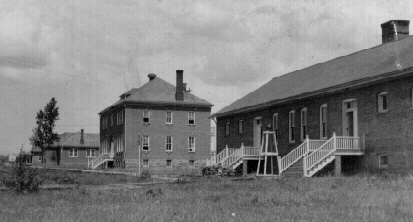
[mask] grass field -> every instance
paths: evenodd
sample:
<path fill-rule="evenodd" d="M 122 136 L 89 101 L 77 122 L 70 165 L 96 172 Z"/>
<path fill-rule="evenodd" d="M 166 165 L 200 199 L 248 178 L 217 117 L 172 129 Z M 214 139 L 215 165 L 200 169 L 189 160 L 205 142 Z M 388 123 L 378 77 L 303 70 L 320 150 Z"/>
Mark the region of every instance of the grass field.
<path fill-rule="evenodd" d="M 250 181 L 234 181 L 218 178 L 202 179 L 198 182 L 178 184 L 166 184 L 147 186 L 135 190 L 101 191 L 71 190 L 61 191 L 45 191 L 32 195 L 17 195 L 7 192 L 0 192 L 0 214 L 3 221 L 411 221 L 413 217 L 413 176 L 376 177 L 368 176 L 340 177 L 301 178 L 261 179 Z M 150 189 L 155 192 L 148 195 Z"/>

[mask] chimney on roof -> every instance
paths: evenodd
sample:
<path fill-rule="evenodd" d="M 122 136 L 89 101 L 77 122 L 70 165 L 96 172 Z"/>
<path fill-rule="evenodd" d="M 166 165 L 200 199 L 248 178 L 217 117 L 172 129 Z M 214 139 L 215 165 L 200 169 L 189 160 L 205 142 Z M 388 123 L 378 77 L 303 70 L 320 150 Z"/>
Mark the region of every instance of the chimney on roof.
<path fill-rule="evenodd" d="M 81 129 L 81 135 L 80 140 L 80 144 L 84 144 L 84 129 Z"/>
<path fill-rule="evenodd" d="M 394 42 L 402 39 L 409 36 L 409 20 L 391 20 L 382 24 L 381 23 L 382 33 L 382 44 L 390 42 Z"/>
<path fill-rule="evenodd" d="M 149 81 L 151 81 L 156 78 L 156 74 L 150 73 L 149 75 L 148 73 Z"/>
<path fill-rule="evenodd" d="M 184 101 L 184 97 L 183 74 L 183 70 L 176 70 L 176 101 Z"/>

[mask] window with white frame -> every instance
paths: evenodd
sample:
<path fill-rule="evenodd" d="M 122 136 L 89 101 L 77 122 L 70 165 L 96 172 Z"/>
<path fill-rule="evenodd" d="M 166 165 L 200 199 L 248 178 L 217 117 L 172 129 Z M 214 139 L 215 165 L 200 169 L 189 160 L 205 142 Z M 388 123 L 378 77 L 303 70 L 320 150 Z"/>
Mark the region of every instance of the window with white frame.
<path fill-rule="evenodd" d="M 195 112 L 190 112 L 189 111 L 188 116 L 189 125 L 195 125 Z"/>
<path fill-rule="evenodd" d="M 143 167 L 149 167 L 149 160 L 148 159 L 144 159 L 143 162 Z"/>
<path fill-rule="evenodd" d="M 191 136 L 188 138 L 188 148 L 189 152 L 195 152 L 195 137 Z"/>
<path fill-rule="evenodd" d="M 95 150 L 93 149 L 86 149 L 86 157 L 95 157 Z"/>
<path fill-rule="evenodd" d="M 327 104 L 322 104 L 324 105 L 320 106 L 320 139 L 326 139 L 327 137 Z"/>
<path fill-rule="evenodd" d="M 172 168 L 172 160 L 166 160 L 166 167 L 171 168 Z"/>
<path fill-rule="evenodd" d="M 173 115 L 171 111 L 167 111 L 166 114 L 166 124 L 172 124 L 173 122 Z"/>
<path fill-rule="evenodd" d="M 69 157 L 78 157 L 78 152 L 77 148 L 73 148 L 69 149 Z"/>
<path fill-rule="evenodd" d="M 386 112 L 388 109 L 388 102 L 387 104 L 388 100 L 387 95 L 389 93 L 385 92 L 382 92 L 378 94 L 377 102 L 378 106 L 378 112 Z"/>
<path fill-rule="evenodd" d="M 226 122 L 225 135 L 230 135 L 230 123 L 228 122 Z"/>
<path fill-rule="evenodd" d="M 301 128 L 300 126 L 301 130 L 300 130 L 301 132 L 301 141 L 304 141 L 306 139 L 307 131 L 307 108 L 303 108 L 301 111 Z"/>
<path fill-rule="evenodd" d="M 379 155 L 379 167 L 382 168 L 387 168 L 388 166 L 388 156 L 386 155 Z"/>
<path fill-rule="evenodd" d="M 289 141 L 290 143 L 294 143 L 295 141 L 295 111 L 293 110 L 289 112 Z"/>
<path fill-rule="evenodd" d="M 143 123 L 150 123 L 150 111 L 148 110 L 143 110 Z"/>
<path fill-rule="evenodd" d="M 243 120 L 239 120 L 238 128 L 239 132 L 239 134 L 242 134 L 243 132 Z"/>
<path fill-rule="evenodd" d="M 172 151 L 172 139 L 173 141 L 172 137 L 173 136 L 166 136 L 166 151 Z"/>
<path fill-rule="evenodd" d="M 278 113 L 274 113 L 276 114 L 273 114 L 273 130 L 275 133 L 277 141 L 278 141 L 279 138 L 278 131 L 279 133 L 278 128 Z"/>
<path fill-rule="evenodd" d="M 150 139 L 148 135 L 144 135 L 143 137 L 142 135 L 142 150 L 147 151 L 149 150 L 150 143 Z"/>

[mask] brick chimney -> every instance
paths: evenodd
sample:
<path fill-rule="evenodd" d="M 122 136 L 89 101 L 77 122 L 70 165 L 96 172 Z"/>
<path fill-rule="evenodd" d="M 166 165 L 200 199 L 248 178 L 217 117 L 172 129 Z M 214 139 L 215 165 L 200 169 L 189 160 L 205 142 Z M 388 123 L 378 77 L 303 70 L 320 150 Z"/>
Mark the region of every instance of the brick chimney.
<path fill-rule="evenodd" d="M 183 79 L 183 70 L 176 70 L 176 101 L 184 101 L 184 96 Z"/>
<path fill-rule="evenodd" d="M 156 74 L 151 73 L 149 74 L 148 75 L 149 81 L 151 81 L 156 78 Z"/>
<path fill-rule="evenodd" d="M 394 42 L 402 39 L 409 36 L 409 20 L 391 20 L 382 24 L 381 23 L 382 33 L 382 44 L 390 42 Z"/>
<path fill-rule="evenodd" d="M 81 135 L 80 140 L 80 144 L 84 144 L 84 129 L 81 129 Z"/>

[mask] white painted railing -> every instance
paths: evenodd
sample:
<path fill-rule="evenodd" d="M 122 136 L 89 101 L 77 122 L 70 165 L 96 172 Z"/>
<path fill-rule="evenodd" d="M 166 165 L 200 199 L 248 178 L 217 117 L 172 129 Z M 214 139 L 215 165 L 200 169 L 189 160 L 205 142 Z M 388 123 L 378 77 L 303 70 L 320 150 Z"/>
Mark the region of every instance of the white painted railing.
<path fill-rule="evenodd" d="M 258 147 L 243 147 L 243 145 L 240 147 L 243 148 L 243 156 L 258 156 L 260 153 L 260 149 L 262 148 Z"/>
<path fill-rule="evenodd" d="M 308 140 L 309 142 L 308 136 L 305 141 L 295 149 L 293 150 L 288 154 L 280 159 L 279 160 L 279 174 L 280 174 L 289 167 L 296 162 L 302 157 L 308 153 Z"/>
<path fill-rule="evenodd" d="M 327 142 L 327 140 L 309 140 L 308 145 L 308 150 L 310 151 L 314 151 L 321 147 L 323 144 Z"/>
<path fill-rule="evenodd" d="M 104 162 L 108 159 L 110 159 L 110 155 L 106 153 L 104 153 L 100 155 L 92 160 L 91 161 L 91 168 L 94 169 L 98 166 Z"/>
<path fill-rule="evenodd" d="M 336 139 L 336 148 L 339 149 L 359 149 L 364 150 L 364 137 L 353 137 L 337 136 Z"/>
<path fill-rule="evenodd" d="M 336 137 L 333 133 L 333 137 L 316 150 L 304 158 L 304 169 L 305 173 L 327 157 L 334 153 L 336 149 Z"/>
<path fill-rule="evenodd" d="M 237 161 L 242 157 L 242 153 L 243 149 L 238 149 L 236 150 L 222 162 L 222 167 L 226 167 L 230 166 Z"/>

